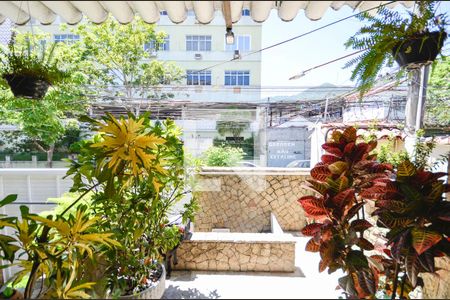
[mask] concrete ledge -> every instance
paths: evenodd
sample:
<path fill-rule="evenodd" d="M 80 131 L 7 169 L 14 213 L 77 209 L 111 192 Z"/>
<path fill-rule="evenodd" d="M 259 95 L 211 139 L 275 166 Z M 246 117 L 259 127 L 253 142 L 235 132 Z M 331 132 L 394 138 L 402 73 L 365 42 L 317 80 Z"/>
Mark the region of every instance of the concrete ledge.
<path fill-rule="evenodd" d="M 177 250 L 178 264 L 173 267 L 177 270 L 229 271 L 240 271 L 244 272 L 248 271 L 265 272 L 295 272 L 295 239 L 291 236 L 287 234 L 257 233 L 227 233 L 205 232 L 194 232 L 190 240 L 184 241 Z"/>
<path fill-rule="evenodd" d="M 282 233 L 243 233 L 221 232 L 193 232 L 190 239 L 183 242 L 222 242 L 245 243 L 251 242 L 254 243 L 295 243 L 295 239 L 291 235 Z"/>
<path fill-rule="evenodd" d="M 300 175 L 309 176 L 310 168 L 286 168 L 264 167 L 202 167 L 199 174 L 204 175 L 213 175 L 211 174 L 220 175 Z"/>

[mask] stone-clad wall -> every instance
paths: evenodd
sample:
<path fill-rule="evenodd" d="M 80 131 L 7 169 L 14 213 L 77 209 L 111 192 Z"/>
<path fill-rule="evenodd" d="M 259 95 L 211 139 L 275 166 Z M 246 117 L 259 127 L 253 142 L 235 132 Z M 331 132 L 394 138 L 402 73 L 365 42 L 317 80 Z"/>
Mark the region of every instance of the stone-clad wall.
<path fill-rule="evenodd" d="M 293 231 L 300 230 L 305 224 L 305 217 L 303 209 L 296 201 L 307 192 L 300 186 L 309 176 L 309 171 L 297 169 L 261 168 L 205 168 L 199 175 L 199 185 L 196 189 L 200 207 L 195 220 L 195 231 L 206 232 L 210 231 L 214 228 L 229 228 L 231 232 L 270 232 L 270 213 L 273 212 L 284 231 Z"/>
<path fill-rule="evenodd" d="M 280 235 L 276 235 L 269 233 L 255 233 L 251 234 L 239 233 L 214 233 L 194 232 L 191 240 L 183 241 L 177 251 L 178 262 L 173 269 L 182 270 L 236 271 L 292 272 L 295 272 L 295 241 L 287 239 L 284 234 Z"/>
<path fill-rule="evenodd" d="M 423 291 L 424 295 L 424 299 L 450 299 L 450 259 L 447 257 L 438 257 L 440 258 L 435 258 L 436 268 L 439 268 L 436 275 L 425 273 L 420 274 L 424 281 L 424 287 Z"/>

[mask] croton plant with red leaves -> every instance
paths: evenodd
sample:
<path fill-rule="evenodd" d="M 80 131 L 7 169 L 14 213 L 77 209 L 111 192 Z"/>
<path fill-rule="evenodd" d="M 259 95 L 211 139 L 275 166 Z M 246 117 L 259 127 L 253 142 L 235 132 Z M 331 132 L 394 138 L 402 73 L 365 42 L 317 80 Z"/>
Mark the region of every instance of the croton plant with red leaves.
<path fill-rule="evenodd" d="M 377 263 L 368 263 L 373 261 L 364 254 L 364 250 L 374 250 L 373 244 L 363 237 L 364 231 L 372 226 L 370 222 L 361 218 L 364 201 L 363 195 L 367 189 L 372 188 L 374 180 L 389 180 L 388 173 L 393 168 L 388 164 L 381 164 L 376 161 L 376 155 L 369 154 L 376 146 L 376 141 L 357 143 L 357 136 L 355 127 L 348 127 L 343 131 L 335 130 L 332 134 L 331 140 L 321 146 L 327 153 L 321 156 L 321 160 L 310 172 L 312 179 L 308 180 L 307 187 L 315 192 L 315 195 L 303 196 L 298 200 L 307 215 L 316 221 L 308 225 L 302 229 L 303 235 L 313 237 L 307 242 L 306 250 L 320 253 L 319 271 L 321 272 L 328 268 L 328 274 L 341 268 L 347 275 L 339 279 L 339 285 L 349 296 L 362 298 L 375 294 L 380 270 L 376 269 Z"/>
<path fill-rule="evenodd" d="M 450 255 L 450 202 L 444 200 L 443 193 L 450 191 L 450 186 L 438 179 L 448 174 L 444 173 L 435 173 L 418 168 L 411 162 L 407 160 L 399 164 L 395 181 L 384 179 L 376 179 L 372 187 L 363 191 L 361 196 L 374 199 L 377 208 L 372 214 L 378 216 L 377 225 L 389 229 L 387 235 L 389 250 L 385 252 L 394 259 L 400 270 L 406 272 L 411 286 L 416 286 L 419 272 L 429 272 L 434 273 L 436 270 L 434 258 L 439 256 Z"/>

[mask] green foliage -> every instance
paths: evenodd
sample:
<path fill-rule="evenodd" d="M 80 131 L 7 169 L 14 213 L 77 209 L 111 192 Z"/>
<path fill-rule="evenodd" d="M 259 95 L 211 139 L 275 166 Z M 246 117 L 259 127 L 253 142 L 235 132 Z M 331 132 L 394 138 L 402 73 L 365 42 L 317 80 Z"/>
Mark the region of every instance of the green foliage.
<path fill-rule="evenodd" d="M 203 153 L 203 157 L 202 159 L 205 165 L 209 166 L 230 167 L 235 166 L 242 160 L 245 154 L 241 148 L 236 148 L 227 146 L 223 147 L 219 146 L 218 148 L 214 146 L 209 148 Z"/>
<path fill-rule="evenodd" d="M 56 204 L 54 208 L 48 211 L 42 211 L 39 215 L 45 218 L 50 215 L 61 215 L 64 211 L 66 215 L 74 215 L 79 207 L 82 206 L 86 207 L 86 211 L 90 213 L 94 213 L 91 209 L 92 193 L 88 193 L 82 196 L 80 193 L 72 193 L 68 192 L 57 198 L 48 198 L 47 201 L 48 202 Z M 71 205 L 79 198 L 75 205 Z"/>
<path fill-rule="evenodd" d="M 347 295 L 360 298 L 374 295 L 376 289 L 375 284 L 378 280 L 378 275 L 380 271 L 370 264 L 369 259 L 363 251 L 375 249 L 373 245 L 363 237 L 364 232 L 373 225 L 359 215 L 364 205 L 364 193 L 372 186 L 374 181 L 388 178 L 386 172 L 392 168 L 387 164 L 380 164 L 375 161 L 376 155 L 369 154 L 377 145 L 376 141 L 362 142 L 357 143 L 356 128 L 348 127 L 343 131 L 334 130 L 331 139 L 321 146 L 327 153 L 321 156 L 321 161 L 310 172 L 312 179 L 307 181 L 306 188 L 313 190 L 316 194 L 301 197 L 298 201 L 307 215 L 315 221 L 302 229 L 302 234 L 311 237 L 306 246 L 306 251 L 319 252 L 321 259 L 319 266 L 320 273 L 328 268 L 328 274 L 340 269 L 347 274 L 339 279 L 339 285 Z"/>
<path fill-rule="evenodd" d="M 428 83 L 426 108 L 425 119 L 425 123 L 436 126 L 450 126 L 450 60 L 446 57 L 442 57 L 436 60 L 433 66 L 430 78 Z"/>
<path fill-rule="evenodd" d="M 36 280 L 42 276 L 44 288 L 36 295 L 45 298 L 90 298 L 86 291 L 90 290 L 95 283 L 82 280 L 82 274 L 87 271 L 83 268 L 87 260 L 94 260 L 94 253 L 98 253 L 100 245 L 108 248 L 121 246 L 117 242 L 111 239 L 112 233 L 99 233 L 94 224 L 101 222 L 101 218 L 97 216 L 93 217 L 86 213 L 86 206 L 79 206 L 75 213 L 66 217 L 62 215 L 50 215 L 46 218 L 30 213 L 27 206 L 20 206 L 21 218 L 0 215 L 0 229 L 7 228 L 13 234 L 9 235 L 0 235 L 0 258 L 20 267 L 20 271 L 15 274 L 10 280 L 15 287 L 28 276 L 24 294 L 25 298 L 31 298 Z M 0 202 L 0 208 L 16 201 L 17 195 L 9 195 Z"/>
<path fill-rule="evenodd" d="M 57 43 L 52 42 L 47 47 L 47 43 L 42 43 L 40 39 L 42 36 L 35 37 L 30 33 L 19 34 L 16 39 L 17 32 L 14 30 L 12 38 L 8 46 L 8 52 L 4 48 L 0 48 L 0 61 L 3 65 L 2 72 L 2 76 L 9 75 L 20 75 L 29 76 L 41 79 L 51 84 L 56 84 L 63 81 L 69 76 L 65 71 L 61 70 L 57 60 L 54 60 L 55 47 L 57 47 Z"/>
<path fill-rule="evenodd" d="M 109 114 L 101 121 L 89 120 L 93 126 L 93 130 L 101 132 L 90 140 L 80 142 L 78 148 L 79 154 L 76 161 L 72 161 L 67 176 L 73 175 L 74 183 L 71 192 L 91 192 L 91 210 L 105 216 L 105 221 L 96 225 L 101 231 L 114 232 L 114 238 L 121 243 L 126 251 L 107 250 L 105 254 L 105 269 L 102 275 L 107 281 L 107 286 L 112 295 L 129 295 L 139 292 L 150 285 L 151 275 L 156 267 L 156 262 L 162 260 L 162 254 L 179 242 L 180 235 L 176 235 L 173 228 L 169 226 L 168 214 L 187 192 L 187 175 L 184 169 L 184 158 L 183 145 L 180 139 L 180 131 L 173 121 L 169 120 L 153 125 L 146 114 L 139 117 L 129 114 L 128 119 L 116 119 Z M 195 205 L 195 201 L 185 206 L 187 216 L 193 212 L 189 205 Z"/>
<path fill-rule="evenodd" d="M 94 24 L 90 22 L 86 24 L 81 24 L 71 29 L 72 32 L 80 36 L 80 41 L 74 45 L 79 53 L 76 62 L 85 62 L 89 84 L 99 88 L 114 84 L 121 86 L 115 92 L 115 96 L 136 97 L 137 95 L 160 98 L 168 97 L 160 94 L 153 87 L 163 84 L 168 84 L 180 81 L 183 71 L 172 62 L 163 62 L 153 59 L 148 51 L 144 50 L 144 44 L 152 42 L 162 43 L 166 33 L 155 31 L 155 25 L 148 24 L 139 18 L 135 18 L 133 22 L 125 25 L 111 17 L 101 24 Z"/>
<path fill-rule="evenodd" d="M 239 137 L 244 130 L 248 129 L 250 125 L 248 121 L 244 122 L 245 121 L 217 121 L 217 130 L 219 134 L 223 136 L 227 133 L 231 133 L 233 137 Z"/>
<path fill-rule="evenodd" d="M 383 6 L 378 11 L 376 16 L 372 16 L 366 12 L 357 16 L 358 20 L 369 23 L 356 32 L 345 44 L 346 47 L 351 47 L 356 50 L 364 50 L 363 53 L 346 63 L 345 67 L 355 66 L 352 72 L 351 80 L 356 79 L 361 98 L 376 83 L 378 72 L 385 66 L 392 66 L 394 61 L 394 56 L 399 53 L 392 53 L 394 48 L 408 39 L 426 31 L 436 29 L 442 32 L 447 24 L 445 15 L 435 15 L 436 4 L 440 1 L 421 1 L 417 2 L 418 8 L 417 14 L 409 13 L 409 18 L 405 18 L 398 12 L 389 9 Z M 402 76 L 401 72 L 397 74 L 397 79 Z M 441 38 L 446 37 L 442 33 Z"/>
<path fill-rule="evenodd" d="M 87 72 L 86 63 L 83 61 L 77 61 L 73 59 L 79 56 L 79 52 L 75 49 L 63 43 L 58 43 L 58 46 L 52 49 L 52 61 L 60 68 L 66 70 L 67 75 L 63 83 L 54 82 L 52 87 L 42 99 L 35 101 L 30 105 L 30 99 L 19 98 L 15 98 L 11 92 L 4 86 L 0 88 L 0 118 L 4 123 L 17 125 L 21 131 L 33 145 L 37 150 L 48 153 L 48 160 L 51 161 L 52 155 L 57 143 L 64 137 L 67 129 L 65 125 L 67 119 L 75 118 L 79 115 L 85 113 L 89 102 L 82 87 L 87 82 L 87 78 L 83 73 Z M 45 39 L 46 35 L 36 33 L 33 37 L 28 33 L 18 33 L 16 36 L 15 49 L 28 49 L 27 45 L 31 43 L 35 44 L 37 49 L 48 43 Z"/>
<path fill-rule="evenodd" d="M 395 147 L 394 144 L 395 140 L 394 139 L 396 138 L 389 138 L 389 142 L 382 144 L 377 152 L 377 158 L 379 162 L 391 164 L 394 168 L 397 168 L 400 163 L 409 157 L 407 152 L 406 150 L 394 151 Z"/>
<path fill-rule="evenodd" d="M 214 138 L 213 142 L 213 146 L 220 147 L 226 147 L 241 148 L 244 153 L 243 159 L 253 160 L 254 158 L 255 145 L 254 144 L 254 138 L 253 136 L 243 140 L 224 140 L 216 138 Z"/>
<path fill-rule="evenodd" d="M 379 181 L 371 188 L 366 191 L 366 195 L 374 199 L 377 209 L 372 213 L 378 217 L 377 224 L 389 230 L 386 236 L 390 249 L 388 253 L 391 257 L 400 267 L 400 271 L 407 273 L 409 283 L 412 287 L 416 286 L 419 272 L 436 273 L 434 257 L 450 254 L 450 243 L 448 239 L 450 224 L 450 208 L 442 193 L 449 192 L 450 186 L 438 178 L 447 175 L 443 173 L 435 173 L 424 170 L 422 166 L 413 163 L 408 160 L 404 160 L 399 164 L 395 181 Z"/>
<path fill-rule="evenodd" d="M 436 143 L 433 138 L 431 141 L 427 142 L 422 142 L 421 139 L 424 135 L 424 131 L 423 130 L 419 130 L 416 134 L 416 139 L 412 156 L 412 162 L 418 170 L 419 169 L 426 169 L 431 167 L 428 163 L 428 159 L 430 156 L 433 150 L 436 146 Z"/>

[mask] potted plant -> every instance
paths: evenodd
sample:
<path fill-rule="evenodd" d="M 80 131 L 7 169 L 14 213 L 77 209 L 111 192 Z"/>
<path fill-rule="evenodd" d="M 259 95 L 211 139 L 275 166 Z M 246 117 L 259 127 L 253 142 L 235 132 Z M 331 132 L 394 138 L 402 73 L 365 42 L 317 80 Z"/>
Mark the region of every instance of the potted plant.
<path fill-rule="evenodd" d="M 314 191 L 314 195 L 303 196 L 298 201 L 303 208 L 306 214 L 315 221 L 302 228 L 302 234 L 311 238 L 306 245 L 306 251 L 319 252 L 321 259 L 319 265 L 319 273 L 327 269 L 330 274 L 339 269 L 345 272 L 346 276 L 339 278 L 339 285 L 345 292 L 347 296 L 363 298 L 375 294 L 380 271 L 379 264 L 364 252 L 375 249 L 373 244 L 364 237 L 364 232 L 373 225 L 364 218 L 364 213 L 362 209 L 365 203 L 364 191 L 372 186 L 373 182 L 387 177 L 386 171 L 392 168 L 387 164 L 380 164 L 375 161 L 376 155 L 369 154 L 376 146 L 376 141 L 364 142 L 357 143 L 356 129 L 351 126 L 342 131 L 337 130 L 333 131 L 331 140 L 326 142 L 322 147 L 327 153 L 321 156 L 321 161 L 310 171 L 312 179 L 307 180 L 306 188 Z"/>
<path fill-rule="evenodd" d="M 123 118 L 117 119 L 108 113 L 99 121 L 86 118 L 99 133 L 88 141 L 82 141 L 79 145 L 77 160 L 72 160 L 68 175 L 73 175 L 74 184 L 71 191 L 92 191 L 91 209 L 102 215 L 105 222 L 98 225 L 101 230 L 114 232 L 114 238 L 124 247 L 120 249 L 110 249 L 105 253 L 101 277 L 106 277 L 100 297 L 143 298 L 160 298 L 164 291 L 165 269 L 162 263 L 164 253 L 176 246 L 180 239 L 177 228 L 169 226 L 169 214 L 175 205 L 185 194 L 185 181 L 183 144 L 179 137 L 180 132 L 173 121 L 167 120 L 165 122 L 152 125 L 147 114 L 137 117 L 129 113 L 127 120 Z M 191 211 L 186 209 L 187 214 Z"/>
<path fill-rule="evenodd" d="M 384 65 L 391 66 L 395 60 L 402 67 L 413 68 L 420 64 L 427 63 L 435 60 L 440 51 L 447 36 L 444 26 L 448 25 L 445 14 L 436 15 L 436 4 L 440 1 L 416 1 L 417 9 L 416 13 L 407 12 L 410 16 L 406 18 L 397 12 L 382 6 L 375 17 L 366 12 L 357 16 L 360 21 L 369 23 L 360 29 L 345 43 L 345 47 L 351 47 L 358 50 L 365 50 L 362 54 L 348 62 L 345 67 L 355 66 L 352 72 L 351 80 L 356 79 L 358 88 L 361 96 L 369 90 L 375 83 L 379 72 Z"/>
<path fill-rule="evenodd" d="M 432 273 L 436 272 L 435 257 L 450 256 L 450 243 L 448 239 L 450 234 L 450 206 L 442 195 L 450 190 L 450 186 L 438 178 L 448 175 L 444 173 L 436 173 L 425 170 L 421 163 L 411 162 L 407 159 L 399 164 L 395 180 L 379 181 L 372 187 L 364 191 L 363 195 L 375 200 L 376 209 L 372 214 L 378 217 L 377 225 L 388 230 L 386 237 L 389 248 L 387 252 L 393 259 L 395 270 L 393 276 L 393 287 L 401 286 L 400 297 L 403 297 L 404 285 L 416 287 L 419 273 Z M 397 281 L 399 272 L 403 272 L 405 276 L 399 285 Z M 395 296 L 396 288 L 392 288 Z"/>
<path fill-rule="evenodd" d="M 84 280 L 83 275 L 87 261 L 92 260 L 95 252 L 99 251 L 99 246 L 111 247 L 120 246 L 117 242 L 111 239 L 112 233 L 99 233 L 93 225 L 100 219 L 86 214 L 86 206 L 81 206 L 77 209 L 75 214 L 64 217 L 64 211 L 61 215 L 55 216 L 51 215 L 46 218 L 30 213 L 27 206 L 20 206 L 21 218 L 0 215 L 0 229 L 8 228 L 9 235 L 0 234 L 0 259 L 19 267 L 19 271 L 7 282 L 14 286 L 22 280 L 26 279 L 26 287 L 23 295 L 18 291 L 7 287 L 1 294 L 8 299 L 31 298 L 86 298 L 90 296 L 86 293 L 95 283 Z M 9 195 L 0 202 L 0 208 L 16 200 L 17 195 Z"/>
<path fill-rule="evenodd" d="M 32 41 L 33 37 L 29 36 L 25 39 L 24 43 L 15 44 L 15 36 L 14 33 L 8 46 L 8 51 L 1 49 L 0 60 L 3 66 L 2 71 L 2 78 L 6 80 L 15 97 L 21 97 L 35 99 L 40 99 L 44 97 L 50 85 L 53 85 L 63 81 L 67 77 L 67 73 L 60 69 L 57 62 L 53 60 L 54 53 L 57 43 L 51 43 L 47 50 L 46 43 L 39 43 Z"/>

